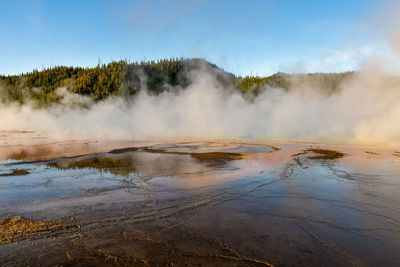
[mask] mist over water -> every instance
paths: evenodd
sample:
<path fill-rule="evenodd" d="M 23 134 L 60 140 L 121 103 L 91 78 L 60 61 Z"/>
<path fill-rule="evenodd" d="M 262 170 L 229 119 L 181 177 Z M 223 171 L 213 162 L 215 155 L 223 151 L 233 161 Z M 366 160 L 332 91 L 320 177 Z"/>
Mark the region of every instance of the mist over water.
<path fill-rule="evenodd" d="M 224 90 L 211 70 L 204 68 L 189 74 L 193 82 L 186 88 L 172 92 L 165 92 L 157 96 L 149 95 L 143 91 L 129 105 L 122 99 L 110 98 L 102 102 L 92 103 L 89 109 L 79 108 L 76 103 L 91 102 L 87 98 L 69 93 L 65 90 L 58 90 L 64 97 L 62 103 L 45 109 L 36 109 L 26 104 L 21 106 L 0 104 L 1 119 L 0 130 L 33 130 L 56 136 L 77 136 L 91 138 L 174 138 L 178 137 L 201 138 L 245 138 L 280 139 L 351 143 L 386 144 L 400 144 L 400 84 L 394 79 L 384 78 L 374 69 L 358 73 L 341 85 L 339 90 L 331 94 L 319 89 L 302 85 L 286 91 L 279 88 L 269 88 L 250 102 L 239 93 Z"/>
<path fill-rule="evenodd" d="M 205 67 L 187 73 L 191 82 L 186 88 L 180 88 L 156 95 L 148 95 L 144 89 L 129 104 L 121 98 L 111 98 L 95 103 L 87 97 L 72 94 L 62 87 L 57 92 L 64 97 L 61 103 L 47 108 L 38 109 L 29 104 L 21 105 L 0 103 L 0 130 L 35 130 L 52 136 L 97 138 L 248 138 L 309 141 L 335 143 L 379 144 L 396 145 L 400 144 L 400 84 L 399 79 L 386 73 L 387 65 L 383 58 L 373 58 L 361 70 L 342 82 L 335 92 L 328 93 L 322 88 L 316 88 L 303 82 L 297 85 L 295 79 L 289 91 L 279 88 L 268 88 L 251 101 L 235 90 L 228 90 L 217 80 L 215 70 Z M 389 47 L 393 48 L 391 59 L 399 59 L 397 52 L 400 45 L 399 31 L 393 31 L 388 38 Z M 81 108 L 83 102 L 91 108 Z"/>

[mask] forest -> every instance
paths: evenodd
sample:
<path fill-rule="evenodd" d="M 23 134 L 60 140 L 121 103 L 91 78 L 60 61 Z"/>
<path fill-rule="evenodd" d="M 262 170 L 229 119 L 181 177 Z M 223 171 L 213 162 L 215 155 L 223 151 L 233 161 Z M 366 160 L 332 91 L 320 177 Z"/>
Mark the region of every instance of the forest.
<path fill-rule="evenodd" d="M 254 97 L 270 88 L 280 88 L 284 90 L 290 90 L 294 85 L 305 84 L 332 92 L 338 89 L 341 83 L 353 74 L 353 72 L 335 73 L 287 74 L 280 72 L 267 77 L 251 76 L 241 77 L 225 71 L 216 65 L 199 58 L 186 59 L 179 58 L 129 63 L 124 60 L 100 65 L 90 68 L 59 66 L 44 69 L 39 71 L 37 70 L 19 75 L 0 75 L 0 101 L 4 103 L 17 103 L 22 104 L 33 101 L 38 107 L 42 107 L 62 101 L 63 96 L 57 93 L 57 89 L 63 87 L 72 93 L 89 97 L 95 101 L 100 101 L 112 96 L 132 99 L 140 90 L 145 90 L 150 94 L 156 95 L 166 91 L 171 91 L 187 87 L 191 81 L 190 72 L 198 70 L 208 71 L 213 74 L 222 87 L 237 91 L 245 95 Z"/>

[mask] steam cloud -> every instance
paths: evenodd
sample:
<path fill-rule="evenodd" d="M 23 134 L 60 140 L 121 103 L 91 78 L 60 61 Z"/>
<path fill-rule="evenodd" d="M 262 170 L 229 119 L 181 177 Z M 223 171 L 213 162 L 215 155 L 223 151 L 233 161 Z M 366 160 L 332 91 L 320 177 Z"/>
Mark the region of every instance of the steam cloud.
<path fill-rule="evenodd" d="M 28 105 L 0 104 L 0 130 L 36 130 L 50 135 L 95 138 L 178 138 L 182 137 L 199 138 L 252 138 L 282 140 L 296 140 L 341 143 L 387 144 L 396 145 L 400 144 L 400 82 L 382 71 L 384 62 L 371 61 L 363 70 L 353 75 L 351 79 L 341 84 L 340 89 L 331 94 L 303 84 L 288 91 L 277 88 L 269 88 L 250 102 L 238 93 L 227 93 L 217 80 L 212 70 L 205 68 L 189 73 L 192 82 L 188 87 L 175 93 L 165 92 L 157 96 L 151 96 L 142 91 L 129 106 L 123 99 L 113 98 L 92 104 L 90 109 L 73 108 L 75 102 L 91 102 L 87 98 L 69 93 L 61 88 L 59 93 L 64 95 L 63 104 L 45 109 L 35 109 Z M 400 36 L 397 32 L 390 35 L 390 46 L 396 49 L 400 48 Z"/>
<path fill-rule="evenodd" d="M 209 70 L 203 69 L 191 73 L 192 82 L 189 87 L 176 93 L 163 93 L 157 96 L 150 96 L 142 92 L 130 106 L 121 99 L 111 99 L 93 104 L 89 110 L 72 108 L 74 103 L 91 100 L 64 92 L 64 104 L 46 109 L 34 109 L 28 105 L 21 106 L 5 105 L 0 106 L 1 120 L 0 130 L 20 129 L 41 131 L 51 135 L 76 136 L 95 138 L 160 138 L 164 137 L 225 138 L 246 138 L 283 139 L 354 143 L 384 143 L 395 144 L 400 143 L 400 85 L 376 75 L 375 69 L 359 73 L 350 81 L 342 85 L 341 90 L 329 95 L 320 90 L 309 87 L 300 87 L 288 91 L 270 88 L 250 102 L 237 93 L 226 93 Z"/>

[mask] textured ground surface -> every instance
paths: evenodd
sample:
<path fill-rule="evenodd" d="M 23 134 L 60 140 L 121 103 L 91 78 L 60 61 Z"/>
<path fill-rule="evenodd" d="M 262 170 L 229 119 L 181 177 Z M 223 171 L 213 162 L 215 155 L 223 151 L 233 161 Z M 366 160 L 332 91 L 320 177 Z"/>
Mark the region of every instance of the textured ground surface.
<path fill-rule="evenodd" d="M 211 142 L 162 141 L 140 142 L 81 140 L 55 140 L 30 132 L 2 132 L 0 139 L 0 266 L 97 266 L 101 265 L 120 266 L 190 265 L 249 266 L 399 266 L 400 260 L 400 166 L 399 148 L 357 147 L 337 147 L 324 145 L 227 141 Z"/>

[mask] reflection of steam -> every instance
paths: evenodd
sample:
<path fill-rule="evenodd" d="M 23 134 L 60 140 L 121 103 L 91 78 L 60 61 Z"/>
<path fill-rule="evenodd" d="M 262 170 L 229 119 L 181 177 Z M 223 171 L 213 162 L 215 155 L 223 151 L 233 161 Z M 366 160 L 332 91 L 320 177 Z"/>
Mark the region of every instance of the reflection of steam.
<path fill-rule="evenodd" d="M 97 154 L 57 159 L 47 163 L 46 165 L 60 169 L 79 169 L 92 168 L 104 171 L 108 171 L 113 174 L 118 175 L 128 175 L 131 173 L 138 173 L 145 176 L 151 176 L 156 169 L 167 169 L 176 175 L 187 174 L 189 169 L 187 166 L 203 165 L 207 167 L 226 169 L 228 164 L 235 160 L 240 160 L 248 157 L 248 154 L 225 151 L 220 151 L 198 152 L 198 150 L 204 149 L 209 147 L 188 144 L 187 146 L 165 147 L 132 147 L 112 150 L 108 153 Z M 247 147 L 239 146 L 235 148 L 241 150 L 246 150 Z M 196 162 L 191 161 L 189 157 L 196 160 Z M 184 151 L 186 149 L 192 150 L 190 152 Z M 148 154 L 156 154 L 155 159 L 153 155 Z M 182 164 L 186 161 L 186 165 Z"/>

